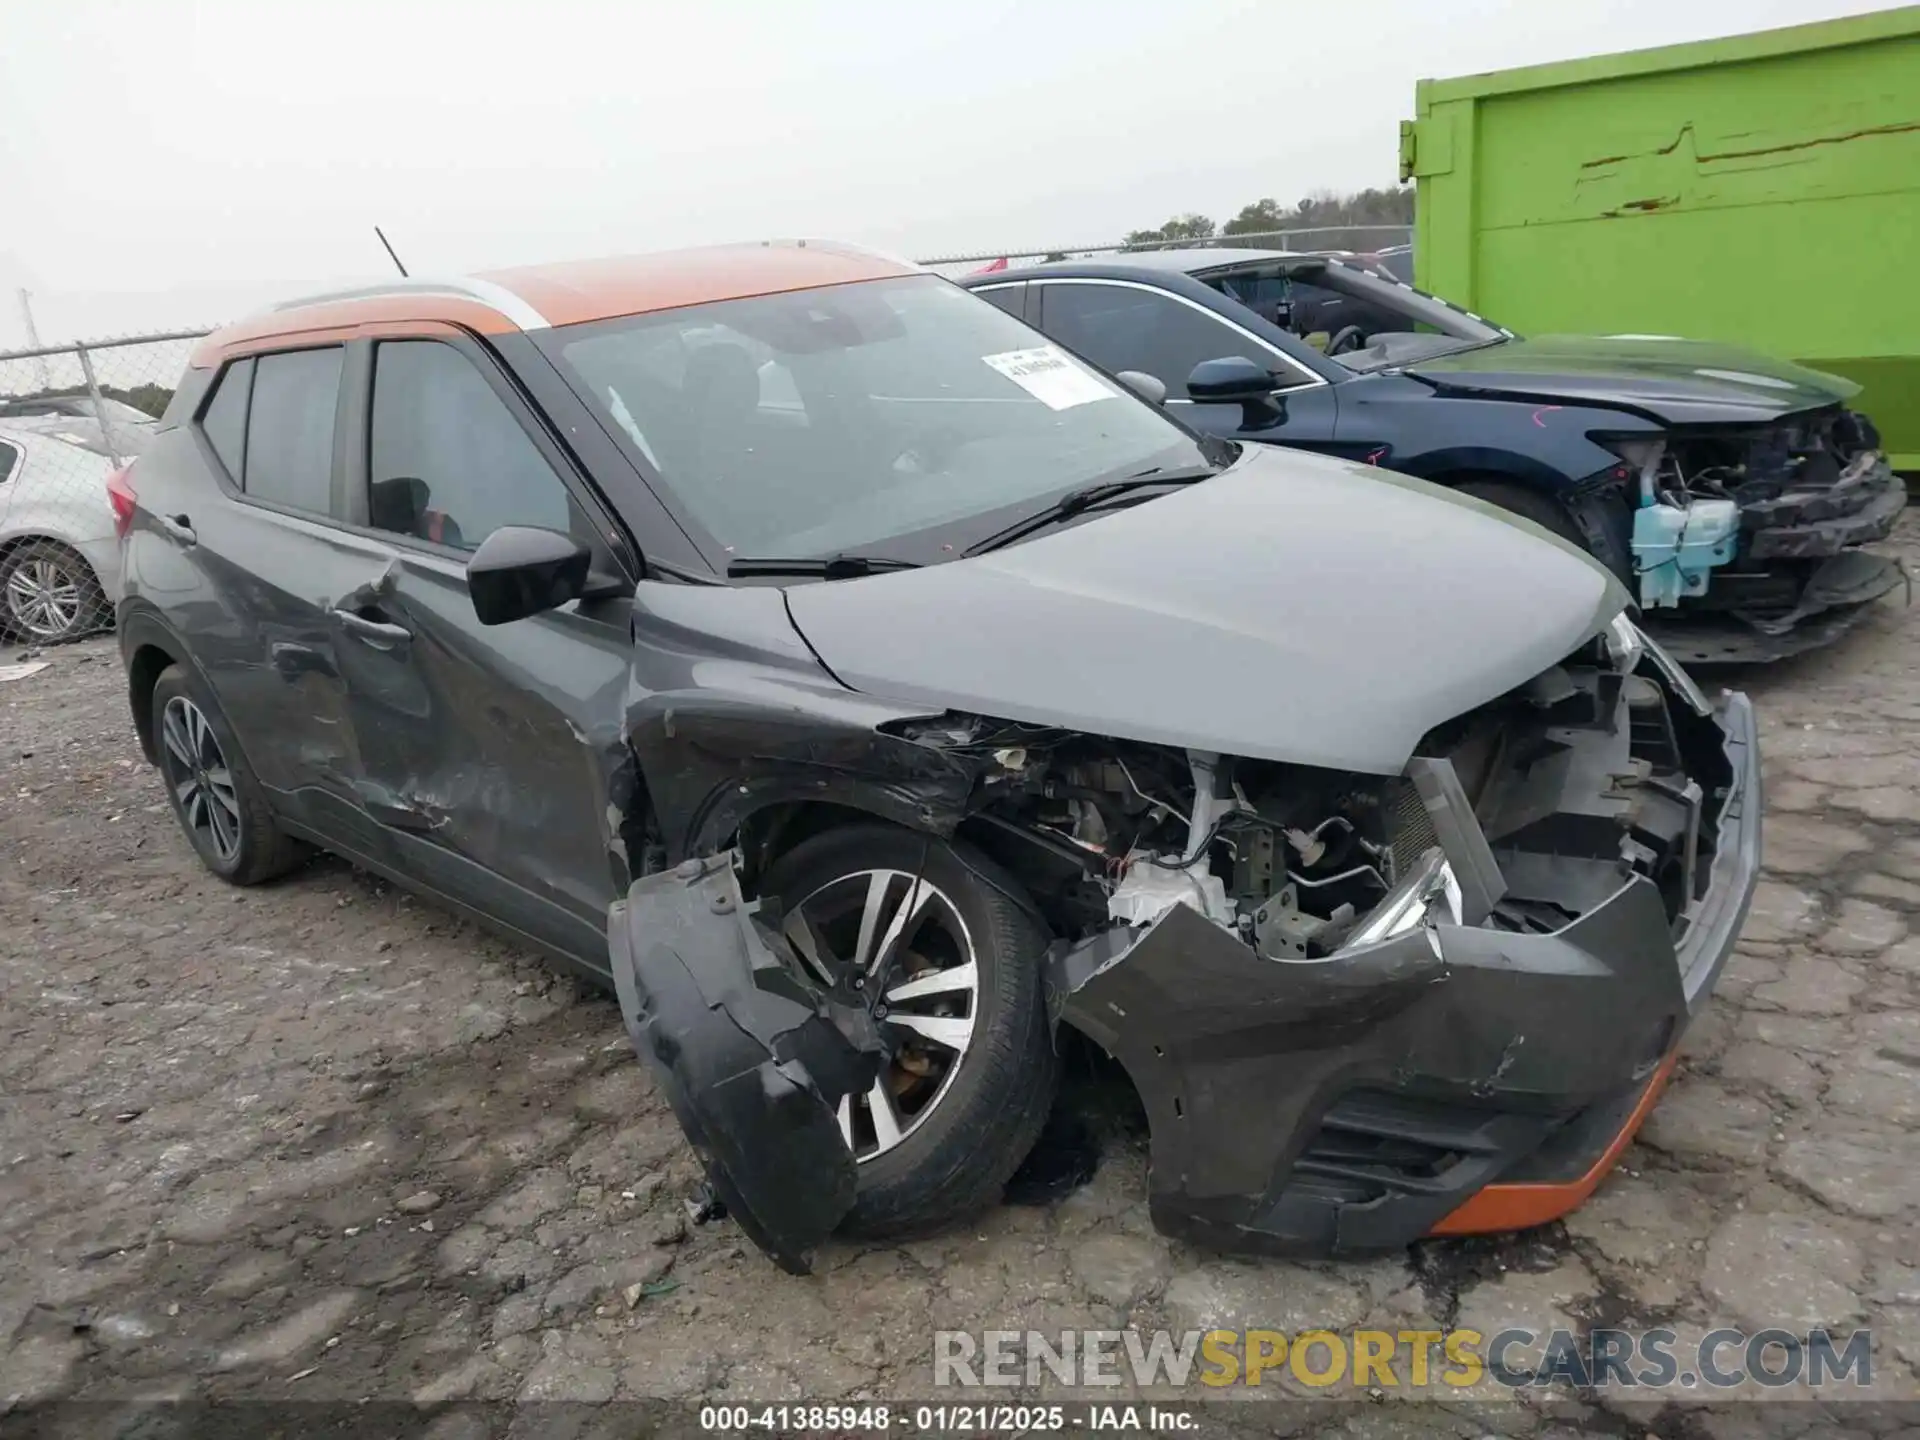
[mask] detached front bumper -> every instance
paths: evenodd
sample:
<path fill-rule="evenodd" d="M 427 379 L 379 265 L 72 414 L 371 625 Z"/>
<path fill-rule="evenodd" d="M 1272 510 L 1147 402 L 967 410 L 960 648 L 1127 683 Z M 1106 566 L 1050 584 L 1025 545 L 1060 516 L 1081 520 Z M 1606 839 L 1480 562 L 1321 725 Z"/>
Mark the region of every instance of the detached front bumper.
<path fill-rule="evenodd" d="M 1876 601 L 1895 590 L 1912 590 L 1910 577 L 1899 559 L 1853 550 L 1824 563 L 1802 590 L 1802 604 L 1792 619 L 1766 618 L 1765 628 L 1731 613 L 1693 612 L 1672 620 L 1643 615 L 1640 627 L 1676 659 L 1690 666 L 1762 664 L 1775 662 L 1828 646 L 1867 620 Z"/>
<path fill-rule="evenodd" d="M 833 1115 L 842 1097 L 871 1087 L 883 1051 L 866 1013 L 839 1006 L 797 978 L 800 970 L 778 935 L 758 919 L 758 905 L 742 901 L 729 854 L 694 860 L 637 882 L 609 914 L 610 963 L 619 1003 L 636 1050 L 649 1061 L 718 1198 L 752 1240 L 789 1273 L 808 1273 L 811 1251 L 840 1223 L 855 1201 L 856 1169 Z"/>
<path fill-rule="evenodd" d="M 1720 801 L 1720 838 L 1708 885 L 1677 948 L 1658 890 L 1636 877 L 1556 933 L 1534 935 L 1447 924 L 1314 963 L 1274 963 L 1183 905 L 1140 932 L 1119 932 L 1064 952 L 1053 985 L 1062 1016 L 1106 1046 L 1127 1067 L 1148 1110 L 1152 1130 L 1151 1207 L 1157 1228 L 1218 1249 L 1345 1255 L 1398 1248 L 1428 1233 L 1457 1234 L 1538 1224 L 1570 1211 L 1591 1193 L 1652 1106 L 1682 1035 L 1711 992 L 1748 908 L 1759 864 L 1760 782 L 1752 707 L 1744 696 L 1728 695 L 1717 708 L 1733 779 Z"/>
<path fill-rule="evenodd" d="M 1690 665 L 1766 663 L 1829 645 L 1866 618 L 1873 601 L 1911 584 L 1899 560 L 1860 548 L 1888 538 L 1906 505 L 1908 489 L 1882 453 L 1862 453 L 1832 484 L 1795 486 L 1741 502 L 1738 555 L 1731 563 L 1712 571 L 1705 594 L 1683 600 L 1679 609 L 1649 609 L 1642 626 L 1678 659 Z"/>
<path fill-rule="evenodd" d="M 1863 454 L 1830 486 L 1788 489 L 1776 496 L 1743 505 L 1741 515 L 1747 555 L 1753 560 L 1829 558 L 1848 548 L 1886 539 L 1907 502 L 1906 487 L 1882 453 Z"/>

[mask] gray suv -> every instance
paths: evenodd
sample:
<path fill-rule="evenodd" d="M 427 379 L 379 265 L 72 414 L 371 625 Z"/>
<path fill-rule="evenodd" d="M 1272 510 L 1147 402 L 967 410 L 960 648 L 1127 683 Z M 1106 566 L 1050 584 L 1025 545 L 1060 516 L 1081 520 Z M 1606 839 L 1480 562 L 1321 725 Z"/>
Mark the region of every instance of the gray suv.
<path fill-rule="evenodd" d="M 292 303 L 207 338 L 130 477 L 120 629 L 134 723 L 188 840 L 213 872 L 239 885 L 270 880 L 319 846 L 473 915 L 609 984 L 728 1210 L 780 1264 L 799 1271 L 827 1233 L 911 1234 L 990 1204 L 1031 1147 L 1054 1098 L 1060 1030 L 1074 1030 L 1119 1059 L 1152 1125 L 1151 1213 L 1161 1228 L 1221 1247 L 1349 1253 L 1549 1219 L 1583 1200 L 1646 1112 L 1730 950 L 1755 880 L 1760 807 L 1752 710 L 1733 693 L 1712 702 L 1634 625 L 1620 584 L 1577 548 L 1489 506 L 1386 471 L 1199 435 L 985 301 L 928 273 L 850 248 L 811 243 L 728 248 L 376 288 Z"/>

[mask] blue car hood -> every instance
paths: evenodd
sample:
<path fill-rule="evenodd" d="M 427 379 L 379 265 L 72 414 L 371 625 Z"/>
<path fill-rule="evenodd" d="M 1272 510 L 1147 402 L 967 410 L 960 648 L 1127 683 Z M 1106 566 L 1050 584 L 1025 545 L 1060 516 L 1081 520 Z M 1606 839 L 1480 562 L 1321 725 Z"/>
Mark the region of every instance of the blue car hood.
<path fill-rule="evenodd" d="M 1861 389 L 1849 380 L 1734 346 L 1659 337 L 1542 336 L 1414 361 L 1406 365 L 1407 372 L 1450 390 L 1584 404 L 1619 405 L 1639 410 L 1669 424 L 1728 424 L 1766 422 L 1794 412 L 1844 403 Z"/>

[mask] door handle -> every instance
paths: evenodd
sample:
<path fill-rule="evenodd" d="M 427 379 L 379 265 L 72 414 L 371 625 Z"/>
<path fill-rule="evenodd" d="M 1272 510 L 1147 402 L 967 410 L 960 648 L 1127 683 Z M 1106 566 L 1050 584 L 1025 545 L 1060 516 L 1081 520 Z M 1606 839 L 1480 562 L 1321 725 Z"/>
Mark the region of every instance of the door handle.
<path fill-rule="evenodd" d="M 171 537 L 182 544 L 190 547 L 197 544 L 197 536 L 187 515 L 183 513 L 172 517 L 161 515 L 157 517 L 159 525 Z"/>
<path fill-rule="evenodd" d="M 411 632 L 401 625 L 374 620 L 346 609 L 333 608 L 328 613 L 345 630 L 373 648 L 384 651 L 395 649 L 405 645 L 412 639 Z"/>

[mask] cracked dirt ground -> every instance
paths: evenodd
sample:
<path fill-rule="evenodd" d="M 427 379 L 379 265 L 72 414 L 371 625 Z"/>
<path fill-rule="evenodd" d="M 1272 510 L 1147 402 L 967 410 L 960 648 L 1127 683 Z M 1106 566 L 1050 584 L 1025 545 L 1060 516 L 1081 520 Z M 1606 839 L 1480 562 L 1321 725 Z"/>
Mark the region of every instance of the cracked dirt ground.
<path fill-rule="evenodd" d="M 49 669 L 0 689 L 0 1405 L 53 1397 L 552 1398 L 928 1397 L 933 1328 L 1436 1326 L 1669 1323 L 1685 1337 L 1716 1325 L 1874 1325 L 1876 1394 L 1912 1396 L 1920 1343 L 1920 617 L 1893 603 L 1832 652 L 1743 678 L 1761 706 L 1770 807 L 1765 878 L 1743 941 L 1654 1119 L 1594 1200 L 1566 1224 L 1505 1241 L 1425 1244 L 1408 1255 L 1347 1265 L 1228 1261 L 1167 1243 L 1148 1226 L 1139 1139 L 1110 1136 L 1093 1182 L 1052 1205 L 1000 1208 L 960 1231 L 912 1245 L 831 1247 L 810 1279 L 782 1276 L 726 1222 L 686 1229 L 681 1206 L 697 1175 L 674 1122 L 631 1052 L 614 1007 L 504 943 L 327 859 L 277 885 L 234 892 L 200 871 L 136 750 L 110 639 L 51 653 Z M 1720 1413 L 1619 1414 L 1620 1397 L 1588 1395 L 1555 1420 L 1522 1405 L 1457 1423 L 1458 1434 L 1536 1435 L 1570 1425 L 1635 1436 L 1886 1430 L 1865 1407 L 1756 1406 Z M 1347 1434 L 1402 1433 L 1390 1402 L 1332 1421 Z M 1452 1418 L 1428 1415 L 1410 1433 L 1451 1433 Z M 1920 523 L 1906 521 L 1902 548 L 1920 552 Z"/>

